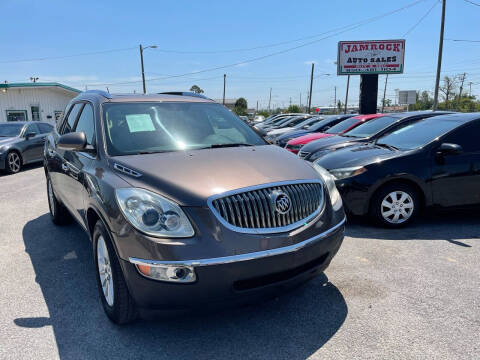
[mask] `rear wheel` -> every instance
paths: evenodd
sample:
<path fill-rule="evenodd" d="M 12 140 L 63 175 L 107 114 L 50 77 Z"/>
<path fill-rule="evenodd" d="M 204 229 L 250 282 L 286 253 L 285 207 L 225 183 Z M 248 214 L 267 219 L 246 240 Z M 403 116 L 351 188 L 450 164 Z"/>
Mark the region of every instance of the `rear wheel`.
<path fill-rule="evenodd" d="M 420 206 L 419 196 L 416 190 L 412 187 L 408 185 L 400 183 L 393 183 L 383 187 L 376 192 L 372 199 L 370 207 L 370 217 L 377 223 L 385 227 L 396 228 L 405 226 L 412 222 L 418 214 Z"/>
<path fill-rule="evenodd" d="M 112 244 L 109 234 L 102 222 L 98 221 L 95 226 L 93 235 L 94 243 L 94 252 L 97 282 L 102 304 L 105 312 L 111 321 L 117 324 L 124 324 L 129 323 L 135 320 L 137 316 L 135 305 L 128 291 L 121 267 Z"/>
<path fill-rule="evenodd" d="M 7 154 L 5 168 L 6 169 L 8 173 L 13 174 L 17 173 L 21 170 L 22 162 L 21 158 L 18 152 L 14 151 L 12 151 Z"/>
<path fill-rule="evenodd" d="M 71 216 L 69 212 L 63 204 L 58 201 L 53 189 L 53 186 L 49 177 L 47 175 L 47 189 L 48 201 L 50 212 L 52 222 L 56 225 L 61 225 L 69 223 L 71 220 Z"/>

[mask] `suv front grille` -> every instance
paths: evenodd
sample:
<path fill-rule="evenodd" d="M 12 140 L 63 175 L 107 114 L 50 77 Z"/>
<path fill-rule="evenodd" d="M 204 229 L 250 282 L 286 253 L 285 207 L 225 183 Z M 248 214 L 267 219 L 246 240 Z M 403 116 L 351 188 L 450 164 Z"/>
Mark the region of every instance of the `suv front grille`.
<path fill-rule="evenodd" d="M 311 153 L 309 152 L 303 151 L 299 151 L 298 156 L 303 159 L 304 159 Z"/>
<path fill-rule="evenodd" d="M 240 190 L 219 195 L 209 200 L 210 208 L 223 224 L 234 231 L 253 233 L 267 233 L 287 231 L 300 227 L 320 213 L 324 204 L 324 191 L 322 183 L 317 180 L 309 180 L 290 183 L 268 184 Z M 285 214 L 276 203 L 281 194 L 285 195 L 290 201 L 290 209 Z"/>

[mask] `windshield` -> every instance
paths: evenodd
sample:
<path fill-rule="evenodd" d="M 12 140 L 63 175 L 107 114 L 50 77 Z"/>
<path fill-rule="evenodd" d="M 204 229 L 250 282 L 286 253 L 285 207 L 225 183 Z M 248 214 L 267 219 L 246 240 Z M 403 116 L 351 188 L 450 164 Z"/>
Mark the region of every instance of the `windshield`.
<path fill-rule="evenodd" d="M 353 118 L 349 118 L 332 127 L 326 131 L 326 133 L 331 134 L 338 134 L 342 133 L 354 125 L 359 121 L 359 119 Z"/>
<path fill-rule="evenodd" d="M 314 123 L 320 120 L 318 119 L 320 118 L 313 117 L 315 118 L 309 118 L 301 122 L 295 126 L 295 128 L 300 129 L 307 129 Z"/>
<path fill-rule="evenodd" d="M 105 135 L 108 153 L 113 156 L 155 152 L 161 152 L 218 147 L 260 145 L 266 145 L 265 141 L 246 124 L 224 107 L 218 104 L 208 103 L 112 103 L 103 105 L 103 117 L 105 124 Z"/>
<path fill-rule="evenodd" d="M 404 150 L 412 150 L 423 146 L 427 144 L 458 126 L 459 126 L 459 122 L 451 120 L 444 120 L 433 117 L 416 122 L 412 124 L 409 124 L 382 137 L 377 140 L 377 144 L 390 146 Z"/>
<path fill-rule="evenodd" d="M 305 118 L 303 117 L 297 117 L 299 118 L 294 118 L 284 123 L 283 122 L 283 126 L 285 126 L 294 127 L 294 126 L 304 122 L 305 120 Z"/>
<path fill-rule="evenodd" d="M 0 124 L 0 137 L 12 137 L 19 136 L 24 124 L 12 123 L 8 123 L 6 124 Z"/>
<path fill-rule="evenodd" d="M 386 128 L 394 123 L 400 119 L 397 117 L 386 116 L 382 116 L 371 120 L 364 123 L 347 132 L 346 136 L 362 138 L 369 137 L 377 133 Z"/>

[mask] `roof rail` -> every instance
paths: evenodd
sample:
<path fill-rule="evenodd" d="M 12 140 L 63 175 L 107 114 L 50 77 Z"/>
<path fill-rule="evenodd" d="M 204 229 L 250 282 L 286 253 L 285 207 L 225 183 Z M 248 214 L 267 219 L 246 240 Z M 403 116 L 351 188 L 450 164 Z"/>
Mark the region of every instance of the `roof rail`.
<path fill-rule="evenodd" d="M 206 99 L 211 100 L 211 99 L 203 95 L 193 92 L 172 91 L 170 92 L 162 92 L 157 94 L 169 95 L 186 96 L 197 97 Z"/>
<path fill-rule="evenodd" d="M 86 90 L 88 91 L 84 91 L 84 93 L 88 93 L 100 95 L 106 98 L 111 99 L 112 99 L 112 95 L 110 93 L 103 90 Z"/>

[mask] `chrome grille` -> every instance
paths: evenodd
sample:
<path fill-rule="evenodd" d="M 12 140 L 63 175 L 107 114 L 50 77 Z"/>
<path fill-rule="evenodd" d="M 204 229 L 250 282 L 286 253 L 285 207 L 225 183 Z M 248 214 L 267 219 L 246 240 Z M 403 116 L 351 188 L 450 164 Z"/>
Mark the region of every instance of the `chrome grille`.
<path fill-rule="evenodd" d="M 233 230 L 241 232 L 260 233 L 288 231 L 304 224 L 319 214 L 323 207 L 324 201 L 324 190 L 321 181 L 312 180 L 275 184 L 267 184 L 218 195 L 209 200 L 209 207 L 224 225 Z M 285 193 L 290 199 L 290 211 L 285 214 L 278 212 L 274 203 L 274 196 L 279 193 Z"/>
<path fill-rule="evenodd" d="M 310 153 L 311 152 L 299 151 L 298 156 L 303 159 L 307 157 Z"/>

